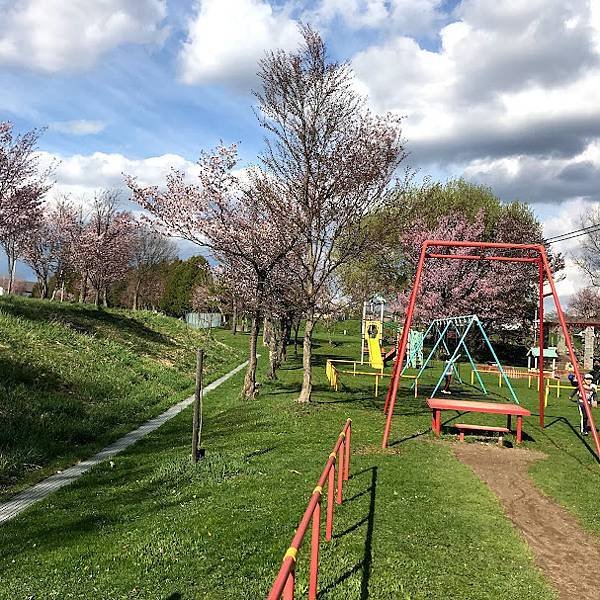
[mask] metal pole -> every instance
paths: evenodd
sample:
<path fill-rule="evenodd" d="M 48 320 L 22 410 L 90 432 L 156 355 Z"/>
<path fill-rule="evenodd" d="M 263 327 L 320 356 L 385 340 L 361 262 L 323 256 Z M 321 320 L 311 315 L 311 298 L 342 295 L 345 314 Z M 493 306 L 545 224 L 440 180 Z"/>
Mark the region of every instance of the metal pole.
<path fill-rule="evenodd" d="M 467 326 L 464 331 L 456 348 L 449 360 L 453 364 L 456 360 L 461 346 L 469 332 L 473 323 L 475 320 L 474 318 Z M 444 376 L 445 369 L 444 369 L 431 395 L 432 399 L 436 393 L 440 386 L 442 380 Z"/>
<path fill-rule="evenodd" d="M 540 382 L 539 391 L 539 413 L 540 427 L 544 427 L 545 410 L 544 383 L 544 329 L 543 325 L 544 311 L 544 295 L 543 291 L 544 281 L 544 273 L 542 260 L 540 259 L 538 264 L 539 268 L 539 310 L 538 314 L 539 324 L 538 330 L 539 334 L 539 339 L 538 343 L 539 347 L 539 378 Z"/>
<path fill-rule="evenodd" d="M 429 354 L 426 360 L 424 361 L 422 366 L 417 374 L 415 381 L 416 382 L 424 371 L 432 358 L 441 342 L 442 342 L 445 335 L 451 324 L 451 320 L 448 320 L 445 325 L 444 329 L 440 333 L 438 329 L 439 336 L 437 340 Z M 413 382 L 413 387 L 415 384 Z"/>
<path fill-rule="evenodd" d="M 471 383 L 473 386 L 474 375 L 476 375 L 481 389 L 482 389 L 483 393 L 487 395 L 487 390 L 481 378 L 478 370 L 473 360 L 471 355 L 465 342 L 463 342 L 463 349 L 465 352 L 472 368 L 471 377 Z M 457 335 L 459 335 L 459 331 L 457 326 L 455 324 L 455 328 Z"/>
<path fill-rule="evenodd" d="M 426 253 L 428 242 L 424 242 L 421 251 L 412 292 L 407 310 L 404 327 L 400 344 L 400 348 L 395 361 L 401 366 L 396 371 L 390 383 L 391 391 L 387 417 L 382 442 L 382 447 L 386 448 L 388 442 L 400 378 L 403 362 L 405 357 L 408 334 L 411 326 L 415 303 L 420 284 Z"/>
<path fill-rule="evenodd" d="M 502 378 L 503 378 L 512 396 L 515 403 L 520 404 L 515 392 L 510 381 L 507 376 L 491 343 L 479 319 L 476 317 L 477 322 L 481 333 L 484 338 L 492 356 L 499 370 L 499 387 L 501 387 Z"/>
<path fill-rule="evenodd" d="M 364 363 L 364 349 L 365 329 L 365 325 L 367 305 L 366 299 L 363 303 L 363 307 L 361 327 L 361 365 L 365 364 Z"/>
<path fill-rule="evenodd" d="M 595 424 L 590 406 L 586 400 L 586 394 L 583 386 L 583 382 L 574 350 L 569 334 L 565 318 L 556 289 L 545 250 L 544 246 L 540 246 L 539 249 L 542 259 L 546 276 L 550 285 L 558 317 L 563 331 L 571 362 L 573 366 L 575 376 L 577 379 L 579 391 L 583 399 L 584 409 L 586 412 L 594 441 L 598 458 L 600 458 L 600 439 L 596 430 Z"/>

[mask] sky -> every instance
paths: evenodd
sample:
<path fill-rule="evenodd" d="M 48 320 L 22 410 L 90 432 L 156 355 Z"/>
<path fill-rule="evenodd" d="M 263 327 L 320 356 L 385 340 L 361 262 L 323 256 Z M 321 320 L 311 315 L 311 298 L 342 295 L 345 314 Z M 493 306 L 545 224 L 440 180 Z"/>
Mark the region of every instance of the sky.
<path fill-rule="evenodd" d="M 271 48 L 295 49 L 299 42 L 298 22 L 310 23 L 323 34 L 333 59 L 350 61 L 356 76 L 356 83 L 375 111 L 391 111 L 404 116 L 403 135 L 409 155 L 408 162 L 420 175 L 443 181 L 455 177 L 489 185 L 503 201 L 520 200 L 531 204 L 549 236 L 578 228 L 580 214 L 600 201 L 600 1 L 594 0 L 469 0 L 457 1 L 415 0 L 101 0 L 0 0 L 0 120 L 11 120 L 18 131 L 46 126 L 40 145 L 43 162 L 56 161 L 56 191 L 70 193 L 74 199 L 91 198 L 95 189 L 123 187 L 123 172 L 137 176 L 142 183 L 159 185 L 171 166 L 191 172 L 202 149 L 210 149 L 220 142 L 238 142 L 243 163 L 252 164 L 262 147 L 262 135 L 252 110 L 258 60 Z M 568 257 L 566 279 L 559 284 L 560 296 L 567 297 L 587 282 Z M 569 255 L 576 249 L 567 243 L 555 246 Z"/>

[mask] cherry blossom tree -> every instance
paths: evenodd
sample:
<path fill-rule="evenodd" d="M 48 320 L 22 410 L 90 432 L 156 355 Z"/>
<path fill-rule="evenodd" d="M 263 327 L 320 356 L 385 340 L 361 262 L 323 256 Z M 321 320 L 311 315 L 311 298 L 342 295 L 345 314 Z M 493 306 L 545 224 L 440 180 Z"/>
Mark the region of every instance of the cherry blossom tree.
<path fill-rule="evenodd" d="M 579 290 L 571 297 L 568 309 L 569 316 L 581 319 L 590 320 L 597 320 L 600 316 L 600 292 L 597 288 L 587 287 Z"/>
<path fill-rule="evenodd" d="M 48 180 L 51 170 L 40 171 L 39 160 L 36 153 L 38 140 L 42 132 L 34 129 L 22 135 L 15 135 L 11 122 L 0 122 L 0 240 L 8 259 L 8 293 L 11 293 L 14 279 L 17 260 L 22 256 L 31 234 L 39 225 L 42 215 L 42 205 L 44 196 L 51 186 Z"/>
<path fill-rule="evenodd" d="M 73 231 L 73 242 L 75 249 L 71 257 L 73 268 L 81 275 L 81 291 L 80 300 L 84 299 L 87 282 L 91 284 L 94 291 L 94 301 L 97 307 L 101 300 L 106 307 L 108 286 L 123 278 L 130 267 L 134 241 L 135 222 L 128 212 L 118 210 L 118 192 L 105 190 L 98 193 L 94 199 L 92 211 L 89 219 L 81 221 Z"/>
<path fill-rule="evenodd" d="M 309 402 L 312 389 L 312 341 L 314 326 L 323 310 L 324 291 L 338 268 L 360 254 L 369 241 L 369 228 L 365 226 L 365 217 L 375 212 L 385 204 L 389 187 L 397 168 L 405 157 L 401 138 L 400 117 L 393 115 L 375 116 L 366 107 L 366 101 L 357 91 L 349 65 L 329 61 L 325 45 L 318 33 L 309 27 L 302 27 L 303 45 L 295 52 L 278 51 L 269 53 L 261 62 L 259 73 L 262 90 L 256 93 L 259 122 L 267 133 L 266 148 L 262 156 L 262 166 L 270 178 L 277 195 L 288 198 L 295 208 L 297 229 L 300 239 L 297 256 L 301 269 L 305 323 L 303 358 L 304 377 L 299 402 Z"/>
<path fill-rule="evenodd" d="M 517 320 L 531 320 L 537 300 L 537 267 L 531 264 L 519 263 L 429 259 L 425 263 L 420 290 L 415 308 L 415 319 L 423 324 L 436 318 L 476 313 L 483 319 L 510 322 Z M 423 219 L 418 219 L 405 229 L 401 237 L 401 249 L 407 282 L 412 283 L 423 242 L 428 239 L 437 239 L 459 241 L 486 241 L 539 244 L 544 243 L 540 225 L 526 207 L 514 202 L 502 209 L 491 235 L 486 234 L 485 215 L 481 209 L 472 221 L 463 213 L 454 213 L 440 217 L 435 226 L 429 226 Z M 411 291 L 409 284 L 389 307 L 397 313 L 404 313 Z M 438 251 L 443 254 L 472 254 L 474 250 L 467 248 L 443 248 Z M 563 265 L 562 258 L 549 252 L 554 270 L 558 271 Z M 497 253 L 510 256 L 512 251 L 500 251 Z"/>
<path fill-rule="evenodd" d="M 214 153 L 202 153 L 198 163 L 198 183 L 187 183 L 184 173 L 174 170 L 167 176 L 165 188 L 139 186 L 133 177 L 125 177 L 134 199 L 150 213 L 148 219 L 154 229 L 166 235 L 178 236 L 211 250 L 228 275 L 231 287 L 236 287 L 236 296 L 241 297 L 252 321 L 249 345 L 249 362 L 244 383 L 243 394 L 248 398 L 256 396 L 257 343 L 266 284 L 274 268 L 283 261 L 297 242 L 294 236 L 295 230 L 290 225 L 293 220 L 293 208 L 286 197 L 277 193 L 270 180 L 257 170 L 248 170 L 243 180 L 232 172 L 237 164 L 237 147 L 219 146 Z"/>
<path fill-rule="evenodd" d="M 49 279 L 56 269 L 58 264 L 59 246 L 59 232 L 55 229 L 54 224 L 47 213 L 42 217 L 42 222 L 30 233 L 24 244 L 23 257 L 25 262 L 29 265 L 36 275 L 40 290 L 40 296 L 44 299 L 48 297 L 49 283 Z"/>

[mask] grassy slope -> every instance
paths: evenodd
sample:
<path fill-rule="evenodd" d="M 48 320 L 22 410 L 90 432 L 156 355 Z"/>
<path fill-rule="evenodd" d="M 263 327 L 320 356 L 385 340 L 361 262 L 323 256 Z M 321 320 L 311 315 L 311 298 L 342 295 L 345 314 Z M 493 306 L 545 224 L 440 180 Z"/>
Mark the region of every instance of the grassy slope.
<path fill-rule="evenodd" d="M 116 460 L 115 468 L 103 464 L 79 481 L 0 529 L 0 598 L 148 598 L 257 599 L 265 596 L 323 464 L 347 415 L 354 419 L 354 453 L 346 503 L 336 511 L 334 542 L 324 547 L 321 566 L 321 598 L 399 599 L 446 598 L 550 599 L 555 597 L 534 567 L 525 544 L 509 525 L 494 497 L 452 454 L 447 445 L 428 442 L 429 417 L 421 399 L 404 398 L 398 407 L 393 437 L 396 445 L 383 453 L 379 448 L 382 426 L 381 399 L 373 400 L 369 386 L 352 379 L 353 392 L 334 394 L 325 385 L 322 366 L 325 354 L 356 353 L 355 343 L 333 349 L 326 345 L 317 349 L 317 383 L 314 403 L 306 408 L 293 402 L 300 382 L 300 362 L 291 360 L 278 383 L 265 385 L 259 401 L 243 402 L 237 397 L 240 376 L 206 397 L 206 460 L 195 469 L 187 463 L 190 411 L 186 411 Z M 306 585 L 306 550 L 299 565 L 300 589 Z"/>
<path fill-rule="evenodd" d="M 214 378 L 244 360 L 245 350 L 230 346 L 246 342 L 226 338 L 224 343 L 208 342 L 204 333 L 187 329 L 182 322 L 146 312 L 133 313 L 126 311 L 96 310 L 92 307 L 44 302 L 34 300 L 2 298 L 0 304 L 0 490 L 4 497 L 26 483 L 30 483 L 52 470 L 73 462 L 130 430 L 142 421 L 155 415 L 191 392 L 195 364 L 194 349 L 199 346 L 207 347 L 207 378 Z"/>

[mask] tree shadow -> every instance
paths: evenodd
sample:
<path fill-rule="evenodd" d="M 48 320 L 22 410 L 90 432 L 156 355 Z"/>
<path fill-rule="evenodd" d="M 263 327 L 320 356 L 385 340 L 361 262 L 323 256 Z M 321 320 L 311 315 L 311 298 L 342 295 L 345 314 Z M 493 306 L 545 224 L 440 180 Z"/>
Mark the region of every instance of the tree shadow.
<path fill-rule="evenodd" d="M 31 301 L 19 298 L 5 298 L 0 303 L 0 309 L 6 314 L 35 322 L 57 323 L 71 329 L 77 333 L 91 336 L 105 333 L 104 328 L 109 328 L 116 338 L 130 340 L 134 337 L 137 343 L 144 342 L 169 346 L 176 345 L 169 337 L 146 326 L 141 321 L 114 311 L 108 311 L 87 305 L 78 305 L 62 303 Z M 144 344 L 144 351 L 149 351 L 149 347 Z"/>
<path fill-rule="evenodd" d="M 366 472 L 371 472 L 370 486 L 346 501 L 351 501 L 368 494 L 369 496 L 369 505 L 367 514 L 361 519 L 344 531 L 338 534 L 334 534 L 333 538 L 338 539 L 350 534 L 366 524 L 365 541 L 363 555 L 362 559 L 342 574 L 334 581 L 318 593 L 318 598 L 322 598 L 342 583 L 360 570 L 362 571 L 360 600 L 368 600 L 369 596 L 369 586 L 372 564 L 372 548 L 374 528 L 375 511 L 377 480 L 377 473 L 378 467 L 374 466 L 353 475 L 356 476 Z"/>

